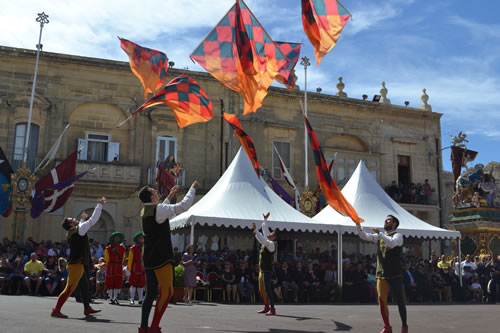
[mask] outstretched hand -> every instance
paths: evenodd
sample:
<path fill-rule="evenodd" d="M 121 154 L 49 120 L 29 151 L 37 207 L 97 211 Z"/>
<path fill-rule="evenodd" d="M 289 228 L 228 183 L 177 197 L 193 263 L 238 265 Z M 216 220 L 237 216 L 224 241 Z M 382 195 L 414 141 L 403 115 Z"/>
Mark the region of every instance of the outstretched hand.
<path fill-rule="evenodd" d="M 264 220 L 266 220 L 266 222 L 269 216 L 270 216 L 270 212 L 266 213 L 268 214 L 263 214 Z"/>
<path fill-rule="evenodd" d="M 106 202 L 106 198 L 104 197 L 100 197 L 102 198 L 98 199 L 98 203 L 101 203 L 99 204 L 104 205 Z"/>

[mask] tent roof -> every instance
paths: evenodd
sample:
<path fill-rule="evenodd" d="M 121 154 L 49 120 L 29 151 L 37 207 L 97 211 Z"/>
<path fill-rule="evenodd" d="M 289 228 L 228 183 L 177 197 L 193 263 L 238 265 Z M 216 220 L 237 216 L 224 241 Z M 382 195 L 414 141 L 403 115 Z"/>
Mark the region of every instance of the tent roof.
<path fill-rule="evenodd" d="M 269 223 L 270 228 L 279 230 L 298 231 L 334 232 L 338 230 L 337 226 L 325 224 L 314 220 L 297 211 L 276 194 L 263 180 L 258 178 L 245 152 L 241 148 L 226 171 L 210 191 L 187 211 L 181 214 L 170 221 L 171 228 L 176 229 L 189 226 L 193 223 L 200 225 L 250 228 L 252 222 L 261 222 L 265 213 L 270 212 Z"/>
<path fill-rule="evenodd" d="M 451 231 L 434 226 L 423 221 L 411 214 L 390 198 L 383 189 L 379 186 L 362 161 L 360 163 L 348 182 L 342 190 L 343 195 L 350 202 L 361 217 L 366 221 L 362 223 L 362 227 L 372 227 L 383 229 L 383 225 L 387 215 L 393 215 L 399 219 L 400 224 L 397 230 L 405 236 L 415 237 L 436 238 L 456 238 L 460 237 L 460 233 L 456 231 Z M 342 233 L 355 233 L 356 226 L 349 217 L 345 217 L 337 213 L 332 207 L 328 206 L 312 218 L 320 222 L 338 225 L 341 229 Z"/>

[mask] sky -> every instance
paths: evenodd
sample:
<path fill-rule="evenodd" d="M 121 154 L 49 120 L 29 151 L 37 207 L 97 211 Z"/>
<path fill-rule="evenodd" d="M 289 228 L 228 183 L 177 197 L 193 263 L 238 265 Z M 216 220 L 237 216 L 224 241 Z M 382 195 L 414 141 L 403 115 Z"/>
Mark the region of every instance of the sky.
<path fill-rule="evenodd" d="M 421 1 L 409 0 L 343 0 L 342 4 L 352 15 L 333 50 L 326 56 L 318 67 L 315 62 L 313 49 L 302 28 L 300 0 L 245 0 L 248 6 L 275 41 L 303 42 L 302 55 L 312 59 L 307 75 L 308 92 L 321 87 L 324 94 L 335 94 L 338 77 L 343 77 L 346 92 L 350 98 L 360 98 L 364 94 L 371 97 L 378 93 L 384 80 L 392 103 L 401 106 L 408 100 L 410 107 L 421 107 L 422 88 L 426 88 L 432 110 L 441 114 L 442 147 L 450 146 L 451 138 L 461 131 L 466 132 L 469 142 L 466 147 L 480 152 L 473 164 L 500 161 L 500 23 L 498 19 L 500 1 L 487 0 L 476 3 L 458 0 Z M 234 4 L 234 0 L 152 0 L 144 2 L 121 0 L 52 1 L 26 0 L 20 1 L 0 0 L 0 45 L 14 47 L 33 49 L 38 42 L 40 27 L 36 21 L 37 13 L 44 12 L 49 15 L 50 22 L 43 29 L 42 42 L 44 51 L 124 61 L 129 60 L 121 49 L 116 35 L 131 40 L 143 46 L 164 51 L 177 68 L 204 71 L 202 67 L 190 60 L 189 55 Z M 303 67 L 297 64 L 298 86 L 304 87 Z M 448 148 L 443 153 L 444 170 L 451 170 Z"/>

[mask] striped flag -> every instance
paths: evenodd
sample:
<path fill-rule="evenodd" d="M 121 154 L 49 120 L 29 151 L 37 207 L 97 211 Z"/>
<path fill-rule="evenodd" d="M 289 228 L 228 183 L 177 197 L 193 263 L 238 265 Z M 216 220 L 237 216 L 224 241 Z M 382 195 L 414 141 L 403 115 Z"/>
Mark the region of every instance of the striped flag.
<path fill-rule="evenodd" d="M 279 196 L 286 202 L 292 206 L 292 207 L 296 208 L 296 202 L 295 198 L 290 195 L 274 178 L 269 175 L 269 181 L 274 192 Z"/>
<path fill-rule="evenodd" d="M 143 104 L 124 121 L 117 126 L 120 126 L 133 116 L 145 109 L 160 104 L 166 104 L 171 108 L 176 118 L 179 127 L 183 128 L 194 123 L 209 121 L 213 117 L 211 101 L 195 80 L 184 75 L 180 75 L 172 80 L 154 96 Z"/>
<path fill-rule="evenodd" d="M 302 0 L 302 19 L 304 30 L 308 38 L 315 49 L 315 54 L 318 66 L 323 58 L 335 45 L 343 29 L 351 15 L 337 0 Z"/>
<path fill-rule="evenodd" d="M 153 94 L 158 90 L 159 90 L 166 80 L 166 74 L 168 70 L 168 59 L 165 53 L 156 50 L 143 47 L 128 40 L 119 37 L 121 48 L 127 53 L 131 70 L 140 80 L 144 89 L 144 99 L 146 100 L 149 93 Z"/>
<path fill-rule="evenodd" d="M 288 90 L 293 90 L 295 85 L 296 77 L 294 74 L 294 68 L 299 58 L 300 54 L 301 47 L 301 43 L 280 42 L 276 42 L 286 58 L 286 64 L 282 68 L 276 78 L 277 81 L 287 86 Z"/>
<path fill-rule="evenodd" d="M 294 189 L 296 189 L 296 186 L 291 176 L 278 151 L 278 149 L 274 145 L 273 143 L 273 147 L 279 159 L 280 167 L 281 172 L 283 177 L 288 184 L 290 186 Z"/>
<path fill-rule="evenodd" d="M 235 4 L 193 52 L 190 57 L 204 68 L 223 85 L 241 94 L 244 100 L 244 114 L 256 112 L 261 106 L 269 88 L 281 69 L 286 63 L 286 58 L 276 44 L 270 37 L 247 6 L 242 0 L 237 0 Z"/>
<path fill-rule="evenodd" d="M 315 134 L 306 116 L 304 114 L 304 119 L 314 156 L 319 184 L 323 194 L 328 204 L 339 213 L 345 216 L 349 216 L 356 224 L 364 221 L 357 213 L 351 205 L 345 198 L 339 188 L 331 178 L 328 167 L 320 146 Z"/>
<path fill-rule="evenodd" d="M 230 125 L 234 132 L 239 138 L 240 142 L 244 149 L 258 177 L 260 178 L 260 169 L 253 140 L 244 132 L 238 119 L 235 114 L 229 114 L 224 112 L 223 116 L 226 121 Z"/>
<path fill-rule="evenodd" d="M 55 158 L 62 140 L 62 139 L 69 128 L 71 124 L 67 123 L 69 124 L 63 129 L 63 131 L 58 138 L 45 157 L 36 168 L 35 172 L 41 169 L 42 170 L 46 168 Z"/>

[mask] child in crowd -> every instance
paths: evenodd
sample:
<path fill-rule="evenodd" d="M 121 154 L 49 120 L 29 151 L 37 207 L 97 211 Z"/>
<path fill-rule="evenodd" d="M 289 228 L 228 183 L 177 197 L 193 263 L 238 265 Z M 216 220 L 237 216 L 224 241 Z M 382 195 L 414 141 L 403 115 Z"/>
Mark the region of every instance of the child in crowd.
<path fill-rule="evenodd" d="M 107 268 L 104 257 L 101 257 L 97 266 L 96 277 L 96 289 L 94 294 L 93 297 L 98 298 L 106 298 L 105 280 L 106 272 L 106 268 Z"/>
<path fill-rule="evenodd" d="M 479 303 L 483 300 L 481 300 L 482 296 L 482 288 L 477 278 L 472 278 L 471 281 L 470 290 L 472 293 L 473 300 L 474 300 Z"/>

